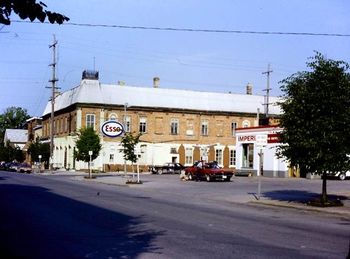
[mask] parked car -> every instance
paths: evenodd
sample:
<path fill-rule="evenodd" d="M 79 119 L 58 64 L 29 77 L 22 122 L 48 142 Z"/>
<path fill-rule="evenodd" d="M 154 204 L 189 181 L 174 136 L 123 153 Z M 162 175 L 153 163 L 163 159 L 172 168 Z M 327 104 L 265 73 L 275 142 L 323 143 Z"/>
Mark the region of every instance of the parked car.
<path fill-rule="evenodd" d="M 6 170 L 16 172 L 18 167 L 19 167 L 20 163 L 16 162 L 9 162 L 5 164 L 5 166 Z"/>
<path fill-rule="evenodd" d="M 185 169 L 185 176 L 186 174 L 188 180 L 205 180 L 209 182 L 215 180 L 228 181 L 232 178 L 233 174 L 233 172 L 229 170 L 225 170 L 219 167 L 217 163 L 215 163 L 217 162 L 203 163 L 199 161 L 195 163 L 194 164 L 194 165 Z"/>
<path fill-rule="evenodd" d="M 346 178 L 350 178 L 350 171 L 345 171 L 347 172 L 329 172 L 328 175 L 329 178 L 336 178 L 341 180 L 345 180 Z"/>
<path fill-rule="evenodd" d="M 180 174 L 182 170 L 186 169 L 185 168 L 182 164 L 178 163 L 165 163 L 164 165 L 160 166 L 150 166 L 149 171 L 155 174 L 160 174 L 167 173 L 176 174 Z"/>
<path fill-rule="evenodd" d="M 24 173 L 31 173 L 32 171 L 32 166 L 30 164 L 26 163 L 24 163 L 20 164 L 17 168 L 17 172 Z"/>

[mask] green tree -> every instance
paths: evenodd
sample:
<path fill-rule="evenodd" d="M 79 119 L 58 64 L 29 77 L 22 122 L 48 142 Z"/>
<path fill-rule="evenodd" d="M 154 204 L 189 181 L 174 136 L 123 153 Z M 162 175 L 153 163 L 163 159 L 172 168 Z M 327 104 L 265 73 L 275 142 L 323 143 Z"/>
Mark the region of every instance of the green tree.
<path fill-rule="evenodd" d="M 12 12 L 16 13 L 22 20 L 29 18 L 32 23 L 37 18 L 40 22 L 44 22 L 47 18 L 51 24 L 56 23 L 61 24 L 65 21 L 69 21 L 69 18 L 61 14 L 45 10 L 47 6 L 42 2 L 37 3 L 36 0 L 0 0 L 0 24 L 10 25 L 11 21 L 10 20 L 10 16 Z"/>
<path fill-rule="evenodd" d="M 3 142 L 4 134 L 6 129 L 23 129 L 25 125 L 26 120 L 31 117 L 27 114 L 27 110 L 19 107 L 10 107 L 5 110 L 3 114 L 0 115 L 0 141 Z"/>
<path fill-rule="evenodd" d="M 331 172 L 344 171 L 349 169 L 350 165 L 350 132 L 348 128 L 350 124 L 350 81 L 349 66 L 346 62 L 327 59 L 319 53 L 317 53 L 307 64 L 311 71 L 299 72 L 282 81 L 283 101 L 279 103 L 283 111 L 283 113 L 280 119 L 280 124 L 284 129 L 281 135 L 281 140 L 283 144 L 279 147 L 279 154 L 285 156 L 290 162 L 292 166 L 298 166 L 306 169 L 308 172 L 323 175 L 321 202 L 324 206 L 328 203 L 327 192 L 327 171 Z"/>
<path fill-rule="evenodd" d="M 101 149 L 100 139 L 92 127 L 87 127 L 89 128 L 82 128 L 79 133 L 79 137 L 76 142 L 76 147 L 77 149 L 75 155 L 76 159 L 81 161 L 88 162 L 90 161 L 90 158 L 89 151 L 92 151 L 91 161 L 97 158 Z M 90 171 L 90 163 L 89 165 L 89 173 Z M 91 177 L 91 175 L 88 176 Z"/>
<path fill-rule="evenodd" d="M 123 156 L 126 161 L 130 161 L 132 163 L 132 167 L 133 169 L 133 164 L 137 162 L 138 158 L 136 154 L 135 153 L 135 148 L 139 141 L 142 134 L 140 133 L 134 136 L 132 133 L 126 132 L 122 138 L 121 141 L 122 148 L 120 152 L 124 153 L 123 154 Z"/>
<path fill-rule="evenodd" d="M 28 153 L 30 154 L 32 161 L 39 161 L 39 155 L 41 155 L 41 162 L 43 162 L 45 163 L 45 167 L 48 167 L 49 163 L 50 155 L 50 147 L 49 143 L 42 143 L 38 137 L 33 143 L 31 143 L 28 149 Z"/>
<path fill-rule="evenodd" d="M 0 161 L 4 161 L 9 162 L 13 161 L 22 162 L 25 160 L 25 155 L 22 150 L 18 147 L 15 147 L 9 144 L 8 142 L 6 146 L 2 142 L 0 145 Z"/>

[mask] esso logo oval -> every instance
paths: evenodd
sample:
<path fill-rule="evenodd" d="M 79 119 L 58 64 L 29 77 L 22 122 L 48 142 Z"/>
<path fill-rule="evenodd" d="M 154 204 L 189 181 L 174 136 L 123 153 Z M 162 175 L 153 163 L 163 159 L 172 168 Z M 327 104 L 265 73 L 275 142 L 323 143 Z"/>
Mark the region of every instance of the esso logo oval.
<path fill-rule="evenodd" d="M 105 121 L 101 127 L 101 131 L 105 136 L 110 137 L 117 137 L 123 134 L 124 132 L 124 128 L 122 124 L 116 121 Z"/>

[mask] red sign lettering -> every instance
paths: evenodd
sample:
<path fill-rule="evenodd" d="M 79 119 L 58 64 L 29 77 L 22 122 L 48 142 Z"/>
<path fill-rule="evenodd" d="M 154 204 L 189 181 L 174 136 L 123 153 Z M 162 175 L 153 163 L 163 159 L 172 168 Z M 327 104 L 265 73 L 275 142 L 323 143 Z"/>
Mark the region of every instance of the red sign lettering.
<path fill-rule="evenodd" d="M 238 141 L 243 142 L 252 142 L 256 141 L 256 139 L 254 135 L 248 135 L 246 136 L 240 136 L 238 137 Z"/>

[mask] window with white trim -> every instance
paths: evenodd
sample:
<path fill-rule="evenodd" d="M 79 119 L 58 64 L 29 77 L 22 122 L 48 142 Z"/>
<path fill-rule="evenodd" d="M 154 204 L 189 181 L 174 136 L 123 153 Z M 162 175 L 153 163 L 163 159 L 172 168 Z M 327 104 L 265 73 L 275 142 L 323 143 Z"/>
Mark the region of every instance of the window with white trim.
<path fill-rule="evenodd" d="M 109 116 L 109 120 L 118 121 L 118 117 L 117 114 L 113 113 L 112 112 Z"/>
<path fill-rule="evenodd" d="M 236 164 L 236 150 L 234 149 L 230 149 L 229 154 L 229 166 L 235 166 Z"/>
<path fill-rule="evenodd" d="M 139 132 L 142 133 L 146 133 L 147 131 L 147 118 L 145 117 L 140 117 L 139 122 Z"/>
<path fill-rule="evenodd" d="M 231 122 L 231 134 L 234 138 L 236 136 L 236 132 L 237 124 L 236 122 Z"/>
<path fill-rule="evenodd" d="M 170 129 L 171 135 L 178 135 L 179 133 L 179 120 L 175 118 L 172 118 L 171 120 Z"/>
<path fill-rule="evenodd" d="M 245 119 L 242 123 L 242 127 L 245 128 L 250 127 L 250 121 L 246 120 Z"/>
<path fill-rule="evenodd" d="M 110 154 L 109 161 L 109 163 L 114 163 L 114 154 Z"/>
<path fill-rule="evenodd" d="M 185 164 L 187 164 L 188 166 L 188 164 L 192 165 L 193 163 L 193 149 L 191 148 L 186 148 L 185 151 Z"/>
<path fill-rule="evenodd" d="M 86 128 L 93 127 L 91 128 L 95 129 L 95 114 L 86 114 Z"/>
<path fill-rule="evenodd" d="M 222 165 L 223 163 L 223 150 L 221 149 L 216 149 L 215 152 L 215 159 L 219 165 Z"/>
<path fill-rule="evenodd" d="M 202 120 L 201 123 L 201 135 L 204 136 L 208 136 L 208 127 L 209 123 L 208 120 Z"/>
<path fill-rule="evenodd" d="M 124 122 L 123 120 L 124 124 L 124 128 L 125 132 L 131 132 L 131 117 L 127 115 L 125 116 L 124 117 Z"/>

